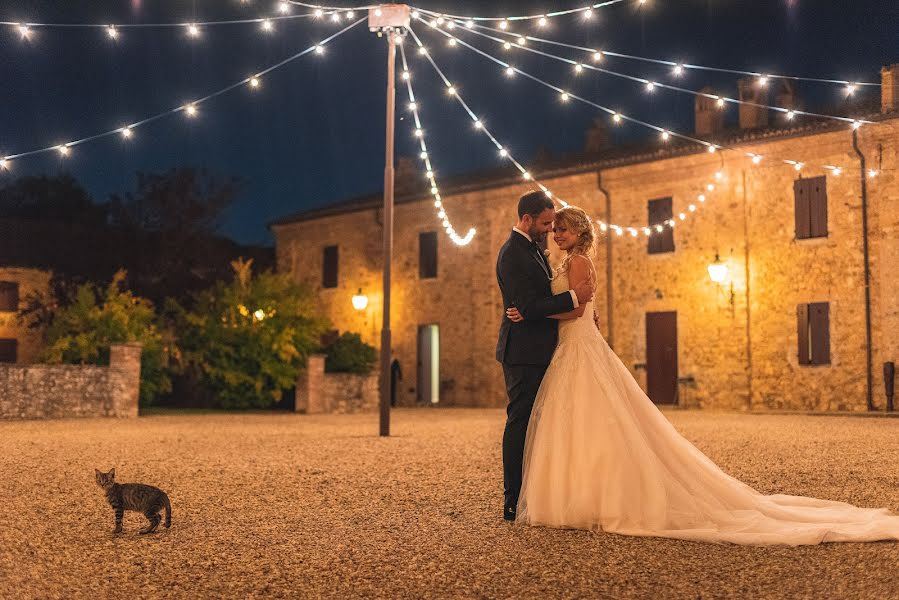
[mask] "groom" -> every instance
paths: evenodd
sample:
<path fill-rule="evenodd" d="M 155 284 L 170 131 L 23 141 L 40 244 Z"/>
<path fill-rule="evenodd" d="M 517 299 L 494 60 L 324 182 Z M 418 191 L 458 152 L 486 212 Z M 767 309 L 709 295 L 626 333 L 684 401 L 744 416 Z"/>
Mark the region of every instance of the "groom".
<path fill-rule="evenodd" d="M 525 320 L 515 324 L 503 315 L 496 352 L 496 359 L 502 363 L 508 398 L 507 419 L 503 438 L 504 494 L 504 519 L 514 522 L 522 480 L 522 465 L 527 427 L 537 393 L 557 343 L 558 321 L 545 317 L 567 312 L 592 299 L 594 281 L 587 280 L 574 289 L 555 295 L 551 291 L 551 269 L 541 246 L 552 229 L 555 215 L 553 202 L 542 191 L 525 193 L 518 202 L 518 223 L 498 254 L 496 273 L 505 308 L 516 307 Z"/>

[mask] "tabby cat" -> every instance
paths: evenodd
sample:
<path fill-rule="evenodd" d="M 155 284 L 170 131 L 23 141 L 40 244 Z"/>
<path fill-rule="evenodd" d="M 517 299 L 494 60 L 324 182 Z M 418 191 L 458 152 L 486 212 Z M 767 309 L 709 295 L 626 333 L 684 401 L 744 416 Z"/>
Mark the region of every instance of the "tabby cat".
<path fill-rule="evenodd" d="M 123 517 L 125 510 L 142 512 L 149 521 L 149 525 L 139 531 L 140 535 L 155 532 L 161 520 L 160 511 L 165 508 L 165 519 L 164 526 L 168 529 L 171 525 L 171 507 L 169 499 L 165 492 L 153 486 L 132 483 L 120 484 L 115 482 L 115 467 L 107 473 L 103 473 L 95 469 L 97 483 L 105 492 L 107 500 L 115 512 L 115 526 L 114 533 L 121 533 Z"/>

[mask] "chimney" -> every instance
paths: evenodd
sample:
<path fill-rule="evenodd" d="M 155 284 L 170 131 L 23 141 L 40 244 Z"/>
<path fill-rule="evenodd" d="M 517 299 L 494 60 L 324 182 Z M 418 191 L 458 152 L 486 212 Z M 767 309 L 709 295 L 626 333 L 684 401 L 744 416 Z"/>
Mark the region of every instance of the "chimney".
<path fill-rule="evenodd" d="M 716 104 L 715 100 L 704 95 L 713 93 L 712 88 L 706 87 L 701 90 L 701 95 L 696 96 L 695 103 L 695 134 L 698 136 L 708 136 L 718 134 L 723 128 L 723 121 L 724 113 Z"/>
<path fill-rule="evenodd" d="M 884 67 L 881 69 L 881 76 L 882 112 L 886 113 L 899 110 L 899 63 Z"/>
<path fill-rule="evenodd" d="M 599 116 L 594 119 L 593 125 L 586 132 L 584 149 L 587 154 L 599 154 L 611 145 L 610 140 L 609 130 L 606 124 L 606 118 Z"/>
<path fill-rule="evenodd" d="M 795 110 L 800 108 L 798 98 L 796 86 L 794 81 L 787 79 L 780 79 L 778 91 L 775 97 L 775 106 L 787 109 Z M 783 120 L 789 122 L 787 115 L 784 113 L 780 113 Z"/>
<path fill-rule="evenodd" d="M 758 84 L 758 78 L 748 77 L 738 80 L 738 86 L 739 98 L 741 102 L 749 102 L 760 105 L 768 105 L 768 86 Z M 768 127 L 768 109 L 763 107 L 744 104 L 739 104 L 739 124 L 741 129 L 762 129 Z"/>

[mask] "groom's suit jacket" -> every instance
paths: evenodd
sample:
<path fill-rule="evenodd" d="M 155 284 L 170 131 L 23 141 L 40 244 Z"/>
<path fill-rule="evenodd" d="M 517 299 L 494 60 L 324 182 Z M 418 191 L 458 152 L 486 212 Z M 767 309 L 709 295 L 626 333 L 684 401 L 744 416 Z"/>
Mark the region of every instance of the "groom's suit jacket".
<path fill-rule="evenodd" d="M 549 263 L 538 246 L 514 230 L 509 239 L 504 243 L 497 258 L 496 273 L 503 300 L 503 312 L 496 352 L 496 359 L 505 365 L 534 365 L 545 366 L 549 364 L 557 342 L 558 330 L 558 320 L 545 318 L 550 315 L 567 312 L 576 308 L 573 296 L 569 291 L 556 295 L 552 295 Z M 505 309 L 515 306 L 525 319 L 515 324 L 505 316 Z"/>

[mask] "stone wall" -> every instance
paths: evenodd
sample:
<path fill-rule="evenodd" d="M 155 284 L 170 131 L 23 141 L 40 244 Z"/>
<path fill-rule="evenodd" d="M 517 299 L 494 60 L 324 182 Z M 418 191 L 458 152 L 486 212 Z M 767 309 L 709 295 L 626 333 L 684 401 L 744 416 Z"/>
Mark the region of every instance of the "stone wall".
<path fill-rule="evenodd" d="M 141 349 L 138 344 L 113 345 L 110 350 L 110 366 L 50 365 L 10 366 L 0 364 L 0 419 L 32 419 L 90 417 L 137 417 L 138 413 Z"/>
<path fill-rule="evenodd" d="M 641 227 L 647 224 L 647 201 L 672 196 L 674 214 L 685 212 L 691 216 L 674 229 L 675 252 L 649 256 L 645 236 L 600 236 L 595 262 L 598 274 L 597 307 L 604 335 L 638 381 L 646 387 L 646 312 L 677 311 L 679 376 L 693 381 L 681 397 L 681 405 L 740 410 L 765 409 L 866 410 L 866 354 L 861 170 L 849 130 L 805 129 L 741 142 L 736 151 L 702 152 L 666 158 L 647 159 L 541 178 L 558 197 L 605 221 Z M 506 400 L 501 370 L 493 357 L 502 308 L 494 271 L 496 254 L 515 223 L 516 198 L 531 187 L 521 182 L 507 182 L 444 197 L 444 206 L 457 231 L 478 228 L 471 245 L 458 248 L 442 233 L 431 199 L 401 203 L 396 208 L 392 311 L 393 348 L 406 376 L 397 398 L 400 405 L 416 405 L 417 334 L 420 325 L 440 325 L 441 404 L 456 406 L 505 406 Z M 361 332 L 366 342 L 379 346 L 381 310 L 381 209 L 369 208 L 274 226 L 279 268 L 312 287 L 322 308 L 338 329 Z M 859 147 L 878 176 L 866 179 L 871 273 L 874 397 L 882 403 L 881 363 L 899 358 L 899 295 L 893 291 L 891 267 L 899 257 L 899 182 L 897 158 L 899 119 L 891 118 L 859 129 Z M 827 176 L 828 202 L 828 237 L 806 240 L 795 238 L 793 184 L 799 177 Z M 797 304 L 830 302 L 831 365 L 811 367 L 798 364 Z M 425 231 L 438 231 L 438 278 L 421 280 L 418 273 L 418 235 Z M 335 243 L 340 247 L 338 288 L 321 289 L 322 248 Z M 728 280 L 720 286 L 709 279 L 707 268 L 717 253 L 729 268 Z M 687 208 L 711 180 L 717 187 L 694 214 Z M 371 299 L 366 311 L 354 311 L 350 300 L 360 287 Z M 806 164 L 800 173 L 777 158 L 790 158 Z M 746 153 L 768 156 L 760 165 L 753 164 Z M 843 166 L 839 177 L 822 165 Z M 551 242 L 554 262 L 561 257 Z M 606 191 L 612 211 L 606 215 Z"/>
<path fill-rule="evenodd" d="M 379 406 L 378 374 L 361 375 L 345 373 L 325 373 L 325 356 L 313 355 L 308 358 L 306 370 L 297 380 L 295 411 L 306 414 L 345 414 L 377 411 Z"/>

